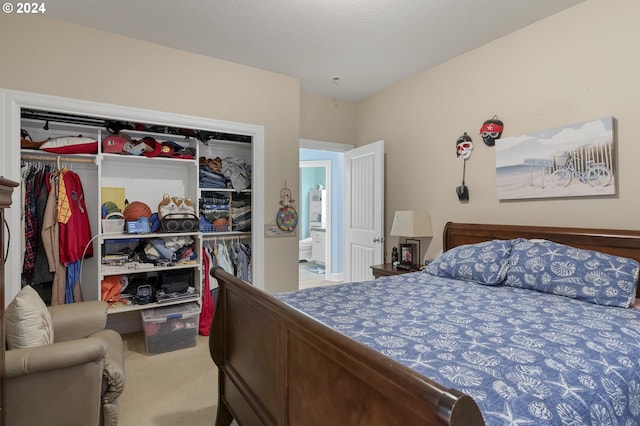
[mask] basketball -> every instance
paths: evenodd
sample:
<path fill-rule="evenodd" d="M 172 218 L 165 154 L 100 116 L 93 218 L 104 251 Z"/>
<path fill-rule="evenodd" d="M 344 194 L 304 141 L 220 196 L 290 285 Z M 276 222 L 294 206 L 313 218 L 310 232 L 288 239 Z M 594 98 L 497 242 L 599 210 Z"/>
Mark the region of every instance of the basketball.
<path fill-rule="evenodd" d="M 133 201 L 126 206 L 124 210 L 124 214 L 125 220 L 130 221 L 136 221 L 141 217 L 145 217 L 150 218 L 152 214 L 150 207 L 146 204 L 142 202 L 137 201 Z"/>

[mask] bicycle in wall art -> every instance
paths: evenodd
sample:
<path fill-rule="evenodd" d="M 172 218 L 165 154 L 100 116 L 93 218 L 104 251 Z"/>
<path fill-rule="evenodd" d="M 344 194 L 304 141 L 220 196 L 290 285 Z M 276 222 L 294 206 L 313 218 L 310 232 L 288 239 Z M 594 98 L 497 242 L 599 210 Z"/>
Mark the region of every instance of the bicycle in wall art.
<path fill-rule="evenodd" d="M 553 185 L 559 187 L 567 187 L 575 176 L 579 181 L 594 187 L 604 187 L 610 185 L 612 178 L 612 174 L 609 168 L 603 162 L 597 163 L 592 160 L 587 160 L 583 170 L 580 170 L 576 163 L 574 154 L 565 151 L 562 155 L 556 158 L 556 163 L 558 167 L 551 175 L 551 180 Z"/>
<path fill-rule="evenodd" d="M 496 141 L 496 173 L 498 198 L 502 200 L 584 196 L 610 195 L 616 193 L 616 184 L 614 164 L 615 153 L 614 138 L 615 118 L 609 117 L 551 129 L 539 131 L 518 136 L 504 137 Z"/>

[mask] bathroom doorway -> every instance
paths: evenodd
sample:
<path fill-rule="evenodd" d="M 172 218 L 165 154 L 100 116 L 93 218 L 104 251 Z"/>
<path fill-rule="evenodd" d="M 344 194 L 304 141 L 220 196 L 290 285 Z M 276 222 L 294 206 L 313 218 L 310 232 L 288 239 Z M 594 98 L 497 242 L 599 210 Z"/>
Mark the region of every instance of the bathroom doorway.
<path fill-rule="evenodd" d="M 332 193 L 331 160 L 302 160 L 300 164 L 300 186 L 299 203 L 300 207 L 299 224 L 299 288 L 321 285 L 328 280 L 331 269 L 331 248 L 333 223 L 331 205 Z"/>
<path fill-rule="evenodd" d="M 300 139 L 299 159 L 301 164 L 300 173 L 301 177 L 305 172 L 303 168 L 306 165 L 310 167 L 321 167 L 326 180 L 325 186 L 327 203 L 326 207 L 325 242 L 326 248 L 325 269 L 324 274 L 307 274 L 307 270 L 301 262 L 299 266 L 299 287 L 303 288 L 312 286 L 336 284 L 344 281 L 344 209 L 344 190 L 345 152 L 354 149 L 352 145 L 341 144 L 305 139 Z M 300 181 L 298 198 L 299 214 L 299 238 L 309 238 L 310 229 L 306 222 L 302 223 L 305 216 L 304 210 L 308 208 L 308 191 L 314 189 L 312 186 L 307 187 Z M 319 161 L 323 163 L 310 163 Z M 298 239 L 299 243 L 304 240 Z"/>

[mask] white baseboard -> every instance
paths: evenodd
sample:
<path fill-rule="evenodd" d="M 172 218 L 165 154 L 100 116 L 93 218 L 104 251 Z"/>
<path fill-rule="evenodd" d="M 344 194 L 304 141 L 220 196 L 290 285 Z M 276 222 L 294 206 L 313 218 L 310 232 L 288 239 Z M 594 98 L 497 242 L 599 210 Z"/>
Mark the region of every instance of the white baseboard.
<path fill-rule="evenodd" d="M 327 280 L 330 281 L 335 281 L 340 282 L 338 281 L 343 281 L 344 273 L 331 273 L 327 275 Z"/>

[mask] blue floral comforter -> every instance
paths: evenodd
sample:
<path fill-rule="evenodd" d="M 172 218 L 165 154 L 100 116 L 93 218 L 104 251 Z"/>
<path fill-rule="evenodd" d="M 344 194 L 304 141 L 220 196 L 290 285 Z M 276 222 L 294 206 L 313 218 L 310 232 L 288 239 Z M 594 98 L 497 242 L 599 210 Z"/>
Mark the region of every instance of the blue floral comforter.
<path fill-rule="evenodd" d="M 473 397 L 482 412 L 487 425 L 640 425 L 640 310 L 601 306 L 561 296 L 506 286 L 489 286 L 417 272 L 380 278 L 373 281 L 314 288 L 275 295 L 281 300 L 321 322 L 382 353 L 447 387 L 453 387 Z"/>

